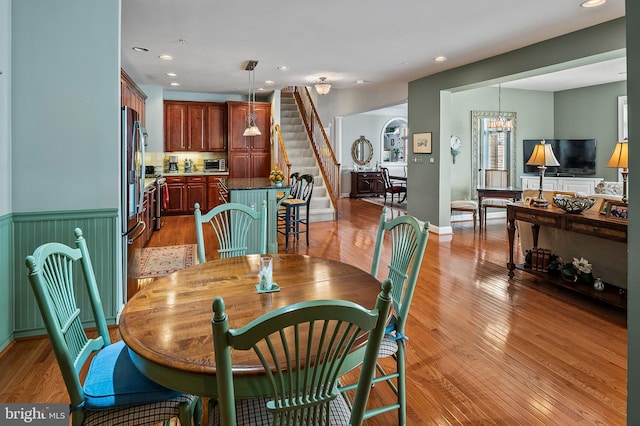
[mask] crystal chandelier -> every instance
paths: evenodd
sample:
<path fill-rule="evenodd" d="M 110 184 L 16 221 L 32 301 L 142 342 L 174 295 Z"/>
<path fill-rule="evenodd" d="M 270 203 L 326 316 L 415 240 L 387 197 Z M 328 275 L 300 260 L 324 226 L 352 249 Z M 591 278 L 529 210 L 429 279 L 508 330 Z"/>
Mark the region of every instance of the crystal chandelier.
<path fill-rule="evenodd" d="M 512 121 L 506 118 L 502 115 L 501 108 L 501 83 L 498 87 L 499 100 L 498 117 L 490 119 L 487 127 L 488 131 L 493 133 L 510 132 L 512 129 Z"/>
<path fill-rule="evenodd" d="M 249 71 L 249 100 L 247 120 L 247 128 L 243 131 L 243 136 L 260 136 L 261 133 L 255 122 L 257 116 L 254 110 L 255 106 L 255 91 L 254 84 L 255 80 L 254 71 L 256 66 L 258 62 L 257 60 L 249 60 L 245 69 Z"/>

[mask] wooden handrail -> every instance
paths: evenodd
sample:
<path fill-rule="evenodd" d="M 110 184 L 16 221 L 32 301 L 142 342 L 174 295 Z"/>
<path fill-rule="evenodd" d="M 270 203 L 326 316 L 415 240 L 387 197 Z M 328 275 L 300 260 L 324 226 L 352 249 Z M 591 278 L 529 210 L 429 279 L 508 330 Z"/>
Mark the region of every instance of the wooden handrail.
<path fill-rule="evenodd" d="M 330 199 L 334 209 L 334 218 L 338 217 L 338 202 L 340 191 L 340 163 L 338 163 L 333 150 L 331 146 L 309 92 L 307 87 L 297 87 L 293 94 L 303 120 L 305 129 L 309 138 L 328 192 Z"/>
<path fill-rule="evenodd" d="M 277 157 L 277 164 L 279 168 L 285 172 L 286 180 L 290 184 L 291 166 L 286 149 L 282 135 L 280 125 L 276 123 L 275 128 L 278 140 Z"/>

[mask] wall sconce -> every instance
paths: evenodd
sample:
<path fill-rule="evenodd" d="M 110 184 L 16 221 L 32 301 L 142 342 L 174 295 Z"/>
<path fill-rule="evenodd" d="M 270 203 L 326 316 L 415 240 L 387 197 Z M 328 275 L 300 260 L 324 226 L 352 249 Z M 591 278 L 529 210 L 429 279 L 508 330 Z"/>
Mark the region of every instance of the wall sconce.
<path fill-rule="evenodd" d="M 532 200 L 533 207 L 547 207 L 548 203 L 543 195 L 543 179 L 546 168 L 550 166 L 559 166 L 559 163 L 554 154 L 551 145 L 547 145 L 543 139 L 541 143 L 536 145 L 529 159 L 526 164 L 538 166 L 540 179 L 539 186 L 539 193 L 537 198 Z"/>
<path fill-rule="evenodd" d="M 319 81 L 315 84 L 315 88 L 318 94 L 323 95 L 324 95 L 328 94 L 331 88 L 331 84 L 330 83 L 327 79 L 326 77 L 320 77 Z"/>
<path fill-rule="evenodd" d="M 628 159 L 628 139 L 623 140 L 625 141 L 617 142 L 612 155 L 606 167 L 617 168 L 622 168 L 621 172 L 623 180 L 623 187 L 622 202 L 626 204 L 628 203 L 627 192 Z"/>

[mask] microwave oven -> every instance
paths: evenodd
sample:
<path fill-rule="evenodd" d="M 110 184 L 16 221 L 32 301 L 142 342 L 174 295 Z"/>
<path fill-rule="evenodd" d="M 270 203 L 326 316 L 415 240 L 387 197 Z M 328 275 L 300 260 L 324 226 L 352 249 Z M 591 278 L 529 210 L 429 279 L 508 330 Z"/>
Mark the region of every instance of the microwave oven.
<path fill-rule="evenodd" d="M 224 159 L 214 159 L 210 160 L 204 160 L 204 170 L 207 171 L 225 171 L 226 169 L 226 160 Z"/>

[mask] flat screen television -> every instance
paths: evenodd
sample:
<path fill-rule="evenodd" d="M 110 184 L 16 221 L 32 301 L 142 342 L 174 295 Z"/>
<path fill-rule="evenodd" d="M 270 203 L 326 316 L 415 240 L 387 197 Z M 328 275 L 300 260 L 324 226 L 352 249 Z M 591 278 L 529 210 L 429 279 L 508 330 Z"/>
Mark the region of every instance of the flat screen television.
<path fill-rule="evenodd" d="M 545 175 L 565 177 L 596 175 L 596 139 L 545 139 L 545 143 L 551 145 L 554 153 L 560 165 L 556 167 L 547 167 Z M 527 139 L 523 141 L 523 149 L 524 173 L 538 173 L 538 167 L 526 165 L 534 149 L 535 145 L 540 143 L 542 139 Z"/>

